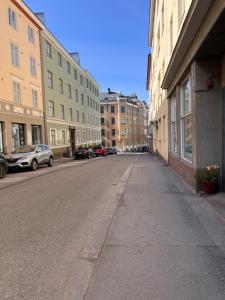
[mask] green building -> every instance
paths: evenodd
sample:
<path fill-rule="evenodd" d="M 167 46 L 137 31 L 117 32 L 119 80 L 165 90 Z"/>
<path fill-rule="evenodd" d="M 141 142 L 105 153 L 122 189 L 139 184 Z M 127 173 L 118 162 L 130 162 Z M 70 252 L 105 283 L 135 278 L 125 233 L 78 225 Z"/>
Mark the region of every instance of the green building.
<path fill-rule="evenodd" d="M 46 29 L 43 29 L 41 35 L 42 77 L 43 76 L 45 116 L 45 128 L 46 142 L 54 152 L 55 156 L 67 155 L 67 150 L 71 145 L 73 153 L 78 146 L 93 146 L 101 143 L 100 105 L 99 94 L 99 85 L 89 73 L 81 67 L 78 53 L 68 53 L 59 41 Z"/>

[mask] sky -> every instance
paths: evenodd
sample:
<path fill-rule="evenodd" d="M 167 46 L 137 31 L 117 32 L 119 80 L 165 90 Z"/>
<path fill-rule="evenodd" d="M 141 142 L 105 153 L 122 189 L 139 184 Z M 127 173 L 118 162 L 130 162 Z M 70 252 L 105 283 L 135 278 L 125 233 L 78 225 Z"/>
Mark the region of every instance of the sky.
<path fill-rule="evenodd" d="M 64 46 L 70 52 L 80 52 L 81 66 L 90 72 L 101 86 L 101 92 L 107 91 L 107 88 L 111 88 L 111 90 L 120 91 L 124 94 L 136 93 L 143 100 L 147 100 L 146 84 L 148 45 L 148 28 L 149 0 L 49 0 L 23 0 L 34 12 L 45 12 L 46 24 L 48 28 Z"/>

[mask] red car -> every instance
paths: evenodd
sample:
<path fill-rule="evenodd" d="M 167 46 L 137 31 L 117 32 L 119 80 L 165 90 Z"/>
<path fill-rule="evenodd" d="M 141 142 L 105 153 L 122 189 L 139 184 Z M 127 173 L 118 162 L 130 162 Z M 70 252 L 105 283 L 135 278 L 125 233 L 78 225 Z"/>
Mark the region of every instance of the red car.
<path fill-rule="evenodd" d="M 96 157 L 99 156 L 106 156 L 107 154 L 107 150 L 102 146 L 96 146 L 98 147 L 94 147 L 94 153 Z"/>

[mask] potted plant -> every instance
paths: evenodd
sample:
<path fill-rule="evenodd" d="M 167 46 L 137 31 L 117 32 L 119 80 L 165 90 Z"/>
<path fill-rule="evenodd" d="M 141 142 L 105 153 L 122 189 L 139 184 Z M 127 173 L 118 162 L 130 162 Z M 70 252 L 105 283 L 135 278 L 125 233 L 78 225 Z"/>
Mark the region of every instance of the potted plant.
<path fill-rule="evenodd" d="M 218 180 L 219 170 L 219 166 L 215 165 L 208 165 L 205 170 L 203 170 L 200 174 L 200 180 L 201 186 L 204 192 L 208 194 L 211 194 L 217 192 L 218 186 Z"/>

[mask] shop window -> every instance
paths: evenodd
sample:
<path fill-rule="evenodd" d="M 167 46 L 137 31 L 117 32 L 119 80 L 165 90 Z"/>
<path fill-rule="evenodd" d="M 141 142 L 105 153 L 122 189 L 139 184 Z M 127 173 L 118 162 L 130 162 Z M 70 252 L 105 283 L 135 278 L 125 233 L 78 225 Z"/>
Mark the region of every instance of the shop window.
<path fill-rule="evenodd" d="M 192 160 L 192 122 L 191 93 L 191 85 L 190 78 L 188 78 L 182 83 L 181 88 L 181 151 L 181 157 L 191 162 Z"/>
<path fill-rule="evenodd" d="M 41 142 L 41 126 L 37 125 L 31 125 L 32 131 L 32 144 L 40 144 Z"/>
<path fill-rule="evenodd" d="M 25 125 L 23 124 L 12 123 L 12 138 L 13 150 L 14 150 L 18 147 L 26 145 L 25 144 Z"/>
<path fill-rule="evenodd" d="M 176 153 L 177 153 L 178 140 L 177 137 L 177 126 L 176 105 L 176 96 L 174 95 L 171 100 L 171 152 Z"/>

